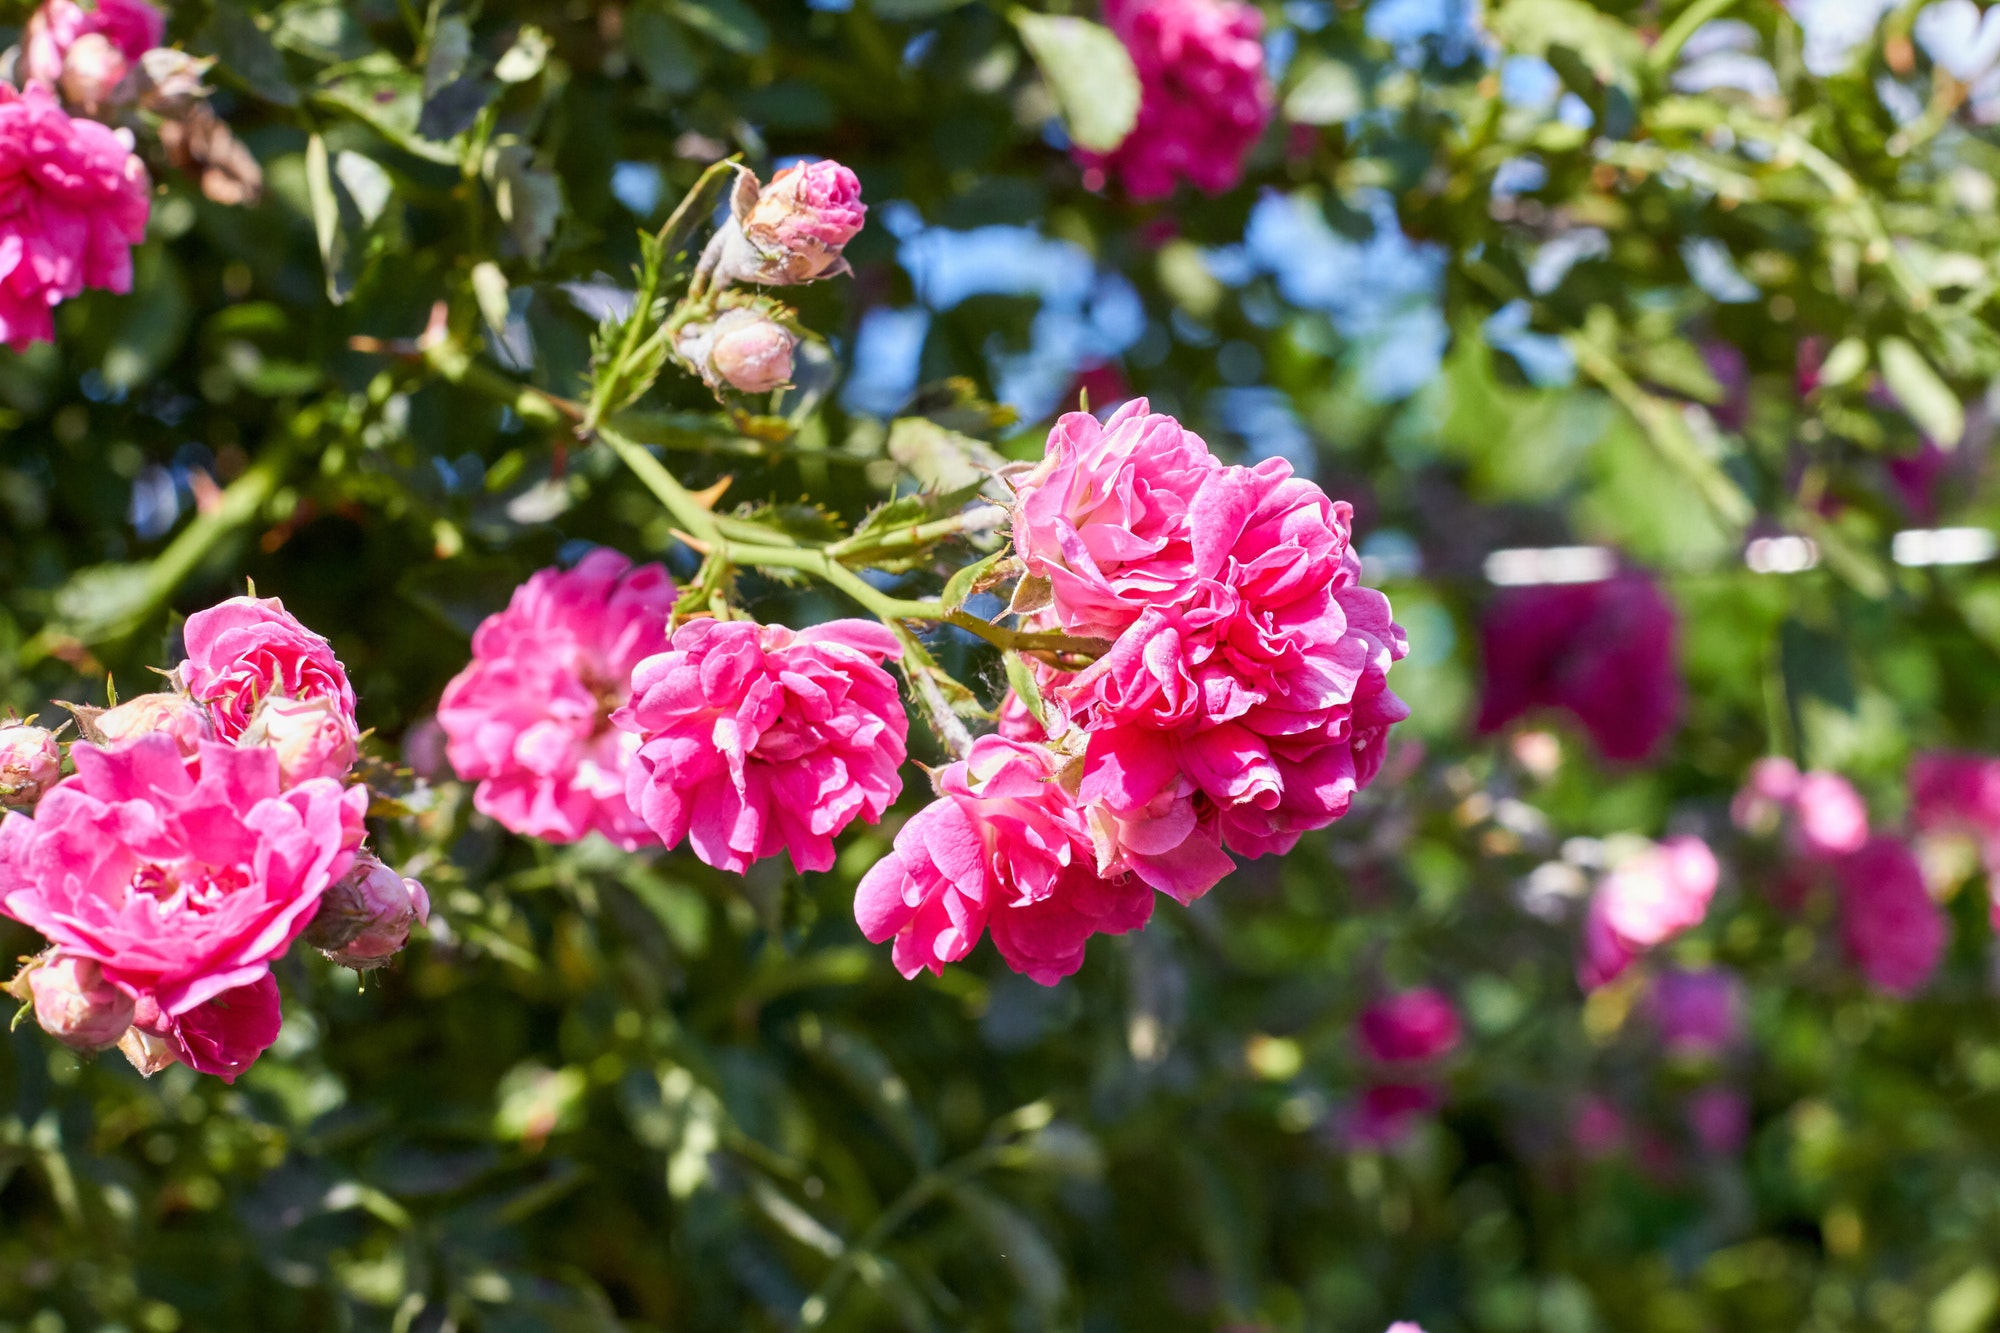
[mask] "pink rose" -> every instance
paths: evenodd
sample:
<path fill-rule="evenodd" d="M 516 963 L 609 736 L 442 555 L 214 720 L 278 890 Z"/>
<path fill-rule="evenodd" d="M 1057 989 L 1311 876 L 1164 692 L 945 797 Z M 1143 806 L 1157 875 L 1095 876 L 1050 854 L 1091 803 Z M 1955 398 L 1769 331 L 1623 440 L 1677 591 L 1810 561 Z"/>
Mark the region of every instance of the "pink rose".
<path fill-rule="evenodd" d="M 1441 992 L 1427 986 L 1383 997 L 1363 1011 L 1356 1026 L 1361 1046 L 1372 1059 L 1385 1063 L 1429 1061 L 1444 1056 L 1457 1045 L 1460 1037 L 1460 1023 L 1453 1003 Z"/>
<path fill-rule="evenodd" d="M 1744 1001 L 1742 984 L 1735 974 L 1721 969 L 1693 971 L 1669 968 L 1654 979 L 1645 1006 L 1666 1047 L 1675 1053 L 1713 1056 L 1734 1045 L 1741 1035 Z"/>
<path fill-rule="evenodd" d="M 1108 154 L 1077 150 L 1075 156 L 1088 169 L 1087 184 L 1115 173 L 1135 200 L 1168 198 L 1182 178 L 1210 195 L 1227 191 L 1241 181 L 1245 158 L 1273 116 L 1275 97 L 1261 40 L 1262 16 L 1254 6 L 1233 0 L 1105 0 L 1105 19 L 1131 54 L 1141 82 L 1141 102 L 1136 123 L 1123 141 Z"/>
<path fill-rule="evenodd" d="M 476 782 L 475 807 L 513 832 L 561 844 L 575 841 L 594 831 L 628 851 L 657 841 L 625 800 L 635 738 L 612 726 L 613 713 L 630 699 L 632 669 L 667 646 L 666 623 L 676 597 L 673 584 L 660 564 L 635 567 L 620 553 L 600 547 L 569 569 L 543 569 L 515 590 L 507 609 L 487 618 L 474 635 L 472 661 L 446 686 L 437 713 L 451 764 L 461 777 Z"/>
<path fill-rule="evenodd" d="M 1637 955 L 1702 922 L 1719 881 L 1719 865 L 1706 843 L 1693 835 L 1668 838 L 1622 862 L 1605 877 L 1592 899 L 1585 927 L 1585 957 L 1579 974 L 1586 989 L 1606 983 L 1621 973 Z"/>
<path fill-rule="evenodd" d="M 59 88 L 64 102 L 83 115 L 95 117 L 109 108 L 120 85 L 127 75 L 129 66 L 125 58 L 103 33 L 89 33 L 78 39 L 70 48 L 66 56 Z"/>
<path fill-rule="evenodd" d="M 1823 771 L 1801 774 L 1789 758 L 1767 757 L 1754 763 L 1743 787 L 1731 802 L 1732 817 L 1737 826 L 1753 833 L 1768 834 L 1783 826 L 1795 851 L 1809 858 L 1824 859 L 1857 850 L 1868 837 L 1867 810 L 1858 792 L 1843 777 Z"/>
<path fill-rule="evenodd" d="M 45 1032 L 78 1051 L 101 1051 L 117 1044 L 134 1019 L 133 997 L 106 980 L 96 962 L 57 952 L 33 967 L 27 978 L 37 1022 Z"/>
<path fill-rule="evenodd" d="M 1974 754 L 1936 751 L 1919 754 L 1910 765 L 1908 781 L 1912 819 L 1918 829 L 1925 832 L 1965 833 L 1984 841 L 2000 838 L 2000 759 Z"/>
<path fill-rule="evenodd" d="M 345 671 L 328 642 L 295 619 L 277 598 L 244 597 L 236 597 L 188 617 L 183 631 L 188 656 L 177 671 L 180 684 L 193 698 L 209 706 L 220 740 L 237 741 L 262 702 L 276 696 L 296 700 L 326 698 L 334 702 L 351 728 L 357 703 Z"/>
<path fill-rule="evenodd" d="M 111 747 L 122 745 L 139 736 L 157 733 L 170 737 L 186 756 L 193 757 L 202 741 L 216 739 L 214 723 L 206 706 L 175 690 L 138 695 L 106 710 L 79 706 L 75 711 L 83 738 L 98 746 Z"/>
<path fill-rule="evenodd" d="M 54 734 L 47 729 L 23 723 L 0 724 L 0 805 L 32 805 L 61 779 L 62 753 Z"/>
<path fill-rule="evenodd" d="M 894 965 L 907 978 L 926 968 L 941 975 L 945 964 L 964 958 L 989 928 L 1007 966 L 1047 986 L 1080 968 L 1090 935 L 1123 933 L 1145 924 L 1152 907 L 1152 891 L 1134 877 L 1103 878 L 1096 873 L 1085 816 L 1057 778 L 1064 761 L 1047 748 L 987 735 L 976 740 L 968 756 L 933 775 L 939 797 L 910 819 L 897 834 L 892 852 L 869 871 L 856 891 L 855 913 L 864 936 L 877 943 L 893 939 Z"/>
<path fill-rule="evenodd" d="M 0 823 L 0 911 L 41 931 L 64 953 L 98 963 L 107 979 L 168 1017 L 178 1016 L 227 990 L 256 982 L 304 928 L 324 891 L 345 870 L 362 838 L 367 791 L 316 778 L 282 791 L 275 754 L 205 741 L 190 762 L 169 737 L 154 733 L 110 751 L 81 742 L 71 747 L 77 773 L 47 795 L 32 818 L 13 814 Z"/>
<path fill-rule="evenodd" d="M 406 946 L 412 925 L 429 923 L 429 897 L 417 880 L 404 878 L 366 851 L 357 854 L 351 868 L 323 895 L 318 910 L 304 934 L 305 942 L 322 951 L 333 962 L 361 972 L 381 967 Z"/>
<path fill-rule="evenodd" d="M 1478 729 L 1492 733 L 1537 708 L 1560 708 L 1576 716 L 1606 759 L 1634 762 L 1651 754 L 1676 727 L 1683 690 L 1676 658 L 1677 625 L 1673 607 L 1648 574 L 1629 570 L 1600 582 L 1511 588 L 1497 595 L 1483 620 L 1484 687 Z"/>
<path fill-rule="evenodd" d="M 136 62 L 144 52 L 162 44 L 166 20 L 160 11 L 144 0 L 100 0 L 88 11 L 74 0 L 46 0 L 30 17 L 23 35 L 21 66 L 24 76 L 52 86 L 61 81 L 69 54 L 80 39 L 99 34 L 124 63 Z"/>
<path fill-rule="evenodd" d="M 1948 925 L 1941 910 L 1928 893 L 1919 862 L 1909 848 L 1895 838 L 1877 836 L 1837 863 L 1842 937 L 1848 954 L 1873 986 L 1894 995 L 1908 996 L 1921 989 L 1941 960 L 1948 938 Z"/>
<path fill-rule="evenodd" d="M 1428 1083 L 1387 1082 L 1370 1085 L 1365 1089 L 1348 1122 L 1348 1137 L 1353 1147 L 1373 1149 L 1393 1148 L 1408 1138 L 1419 1126 L 1442 1106 L 1444 1101 L 1442 1090 Z"/>
<path fill-rule="evenodd" d="M 631 701 L 612 715 L 614 725 L 639 737 L 639 748 L 627 775 L 626 800 L 668 847 L 685 839 L 708 865 L 742 873 L 752 861 L 786 850 L 798 870 L 828 870 L 834 862 L 832 839 L 858 816 L 873 824 L 900 793 L 908 725 L 894 682 L 880 664 L 901 655 L 896 637 L 874 621 L 838 620 L 800 631 L 742 621 L 698 619 L 674 631 L 667 650 L 645 659 L 633 670 Z"/>
<path fill-rule="evenodd" d="M 150 185 L 143 165 L 131 149 L 130 135 L 92 121 L 68 117 L 47 85 L 31 81 L 23 93 L 0 83 L 0 341 L 21 352 L 34 342 L 54 339 L 50 309 L 87 287 L 129 292 L 132 278 L 131 247 L 143 241 L 150 209 Z"/>
<path fill-rule="evenodd" d="M 857 177 L 847 168 L 830 160 L 787 166 L 761 187 L 752 173 L 741 170 L 731 204 L 731 217 L 712 239 L 700 262 L 700 271 L 716 289 L 733 284 L 793 285 L 849 272 L 841 251 L 863 226 L 866 211 Z"/>
<path fill-rule="evenodd" d="M 275 980 L 267 971 L 248 983 L 229 989 L 177 1015 L 140 1015 L 138 1030 L 158 1043 L 138 1043 L 146 1062 L 128 1050 L 128 1056 L 146 1076 L 175 1059 L 195 1070 L 233 1083 L 278 1038 L 282 1021 L 280 994 Z"/>
<path fill-rule="evenodd" d="M 1191 525 L 1194 585 L 1171 606 L 1148 606 L 1105 654 L 1058 691 L 1058 702 L 1089 737 L 1080 797 L 1126 824 L 1159 824 L 1145 849 L 1155 860 L 1132 859 L 1130 868 L 1184 901 L 1204 891 L 1228 869 L 1219 847 L 1247 857 L 1286 852 L 1304 832 L 1337 820 L 1381 766 L 1388 729 L 1409 711 L 1387 687 L 1387 671 L 1408 649 L 1383 595 L 1359 585 L 1360 563 L 1348 547 L 1350 512 L 1276 459 L 1254 468 L 1226 468 L 1204 485 Z M 1172 868 L 1160 874 L 1157 850 L 1170 830 L 1184 835 Z"/>
<path fill-rule="evenodd" d="M 326 778 L 344 782 L 358 754 L 358 739 L 351 716 L 343 712 L 335 698 L 323 695 L 299 700 L 276 695 L 262 701 L 237 742 L 240 746 L 269 748 L 278 758 L 282 786 L 290 787 L 309 779 Z"/>
<path fill-rule="evenodd" d="M 1048 435 L 1044 460 L 1015 483 L 1014 542 L 1029 575 L 1051 581 L 1053 619 L 1073 634 L 1114 637 L 1134 622 L 1148 605 L 1173 604 L 1194 582 L 1193 511 L 1199 491 L 1222 470 L 1202 440 L 1171 417 L 1151 412 L 1144 398 L 1127 403 L 1102 425 L 1086 412 L 1064 414 Z"/>

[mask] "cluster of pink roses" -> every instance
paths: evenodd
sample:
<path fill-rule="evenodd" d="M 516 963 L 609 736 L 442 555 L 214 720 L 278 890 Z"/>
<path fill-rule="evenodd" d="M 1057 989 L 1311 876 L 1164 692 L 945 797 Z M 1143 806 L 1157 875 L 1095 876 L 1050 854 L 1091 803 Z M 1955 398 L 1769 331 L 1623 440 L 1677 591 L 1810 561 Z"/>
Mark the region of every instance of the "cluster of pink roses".
<path fill-rule="evenodd" d="M 329 644 L 294 619 L 277 600 L 239 597 L 189 617 L 184 630 L 188 656 L 172 676 L 173 688 L 104 708 L 75 708 L 83 738 L 68 748 L 75 773 L 61 778 L 54 737 L 36 727 L 9 727 L 3 769 L 33 782 L 10 781 L 8 800 L 36 808 L 0 821 L 0 911 L 42 932 L 51 943 L 9 986 L 51 1034 L 82 1051 L 117 1046 L 148 1075 L 176 1061 L 232 1081 L 276 1039 L 281 1019 L 272 963 L 301 936 L 341 964 L 363 970 L 386 963 L 429 912 L 423 887 L 390 871 L 363 848 L 369 791 L 351 780 L 358 747 L 354 693 Z"/>
<path fill-rule="evenodd" d="M 1130 53 L 1141 84 L 1141 101 L 1134 127 L 1110 153 L 1076 152 L 1092 188 L 1100 188 L 1107 175 L 1116 174 L 1134 200 L 1167 199 L 1181 179 L 1212 195 L 1232 188 L 1243 175 L 1245 158 L 1272 118 L 1276 100 L 1261 39 L 1263 19 L 1257 8 L 1236 0 L 1107 0 L 1104 17 Z"/>
<path fill-rule="evenodd" d="M 1349 548 L 1350 510 L 1276 460 L 1249 467 L 1221 465 L 1198 437 L 1136 399 L 1102 424 L 1086 413 L 1066 414 L 1051 432 L 1044 461 L 1015 483 L 1014 540 L 1024 573 L 1014 601 L 1032 626 L 1112 640 L 1102 656 L 1074 676 L 1043 672 L 1043 736 L 1013 708 L 1002 710 L 1008 734 L 979 738 L 965 758 L 936 775 L 937 800 L 902 828 L 891 854 L 871 870 L 857 890 L 856 917 L 870 940 L 895 939 L 895 962 L 907 976 L 962 958 L 989 927 L 1008 965 L 1046 984 L 1076 969 L 1090 934 L 1129 931 L 1148 919 L 1152 888 L 1192 902 L 1233 868 L 1231 857 L 1287 852 L 1304 832 L 1335 821 L 1380 768 L 1388 731 L 1408 710 L 1387 687 L 1387 669 L 1408 650 L 1384 596 L 1359 584 L 1359 561 Z"/>
<path fill-rule="evenodd" d="M 710 865 L 740 873 L 753 861 L 785 850 L 800 870 L 825 870 L 833 864 L 832 840 L 858 816 L 874 823 L 899 794 L 908 725 L 893 680 L 881 666 L 901 651 L 892 634 L 873 622 L 842 620 L 804 630 L 700 617 L 668 632 L 676 590 L 661 565 L 637 567 L 617 552 L 599 549 L 570 569 L 542 570 L 515 591 L 509 607 L 484 621 L 473 639 L 473 660 L 447 687 L 437 712 L 452 765 L 475 788 L 475 807 L 511 830 L 563 844 L 597 831 L 626 850 L 687 842 Z"/>
<path fill-rule="evenodd" d="M 1720 867 L 1710 847 L 1698 837 L 1683 834 L 1650 845 L 1621 861 L 1606 874 L 1593 895 L 1586 914 L 1578 979 L 1587 990 L 1602 986 L 1622 975 L 1639 956 L 1702 922 L 1719 881 Z"/>
<path fill-rule="evenodd" d="M 1389 1147 L 1406 1137 L 1422 1119 L 1442 1105 L 1444 1098 L 1436 1067 L 1458 1044 L 1462 1030 L 1455 1005 L 1441 992 L 1428 986 L 1386 995 L 1363 1011 L 1355 1026 L 1357 1044 L 1371 1067 L 1371 1075 L 1346 1125 L 1349 1142 L 1362 1147 Z"/>

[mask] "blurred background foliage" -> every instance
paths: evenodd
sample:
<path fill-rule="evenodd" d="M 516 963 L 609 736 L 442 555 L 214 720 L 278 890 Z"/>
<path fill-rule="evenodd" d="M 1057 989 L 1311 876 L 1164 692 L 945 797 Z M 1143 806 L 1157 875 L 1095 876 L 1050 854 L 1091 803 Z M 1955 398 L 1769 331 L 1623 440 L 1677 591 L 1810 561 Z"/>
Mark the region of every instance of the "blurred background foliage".
<path fill-rule="evenodd" d="M 1046 85 L 1002 6 L 958 0 L 674 0 L 454 3 L 193 1 L 172 6 L 168 40 L 220 57 L 218 107 L 266 168 L 265 202 L 232 209 L 163 171 L 133 293 L 65 303 L 58 344 L 0 358 L 0 702 L 44 713 L 170 661 L 177 617 L 254 583 L 335 642 L 382 760 L 436 772 L 426 717 L 476 625 L 530 572 L 594 541 L 692 572 L 659 507 L 600 449 L 558 451 L 545 428 L 395 352 L 441 300 L 497 371 L 577 394 L 594 326 L 665 214 L 712 159 L 834 156 L 857 170 L 873 208 L 848 281 L 807 288 L 801 310 L 846 368 L 782 444 L 735 436 L 672 374 L 645 404 L 677 475 L 745 502 L 810 500 L 850 523 L 891 489 L 963 464 L 888 422 L 926 414 L 1029 458 L 1058 407 L 1145 393 L 1234 458 L 1285 457 L 1357 507 L 1359 541 L 1413 644 L 1393 683 L 1416 709 L 1384 776 L 1348 820 L 1131 937 L 1098 941 L 1082 974 L 1046 991 L 984 952 L 938 981 L 903 982 L 851 924 L 851 888 L 888 839 L 863 830 L 831 874 L 722 876 L 689 858 L 539 847 L 500 834 L 449 779 L 392 778 L 414 813 L 376 828 L 386 853 L 429 885 L 442 922 L 394 968 L 368 979 L 293 957 L 282 1041 L 239 1085 L 80 1061 L 27 1027 L 0 1043 L 0 1329 L 357 1329 L 1377 1329 L 1396 1316 L 1455 1330 L 1983 1329 L 2000 1308 L 2000 1024 L 1983 894 L 1958 893 L 1948 963 L 1915 1001 L 1875 997 L 1841 963 L 1826 920 L 1769 904 L 1770 861 L 1731 842 L 1726 802 L 1752 758 L 1775 751 L 1851 776 L 1892 824 L 1914 748 L 2000 748 L 2000 569 L 1894 560 L 1903 529 L 1994 525 L 1997 102 L 1976 41 L 1926 50 L 1916 0 L 1293 0 L 1262 5 L 1282 110 L 1235 192 L 1142 205 L 1084 189 Z M 1657 763 L 1607 768 L 1567 731 L 1554 752 L 1473 737 L 1485 560 L 1494 549 L 1601 542 L 1658 571 L 1680 609 L 1685 723 Z M 1731 866 L 1710 920 L 1669 952 L 1747 977 L 1749 1042 L 1719 1058 L 1670 1057 L 1620 989 L 1580 995 L 1572 902 L 1536 897 L 1584 838 L 1702 832 Z M 1442 1109 L 1387 1146 L 1356 1146 L 1354 1013 L 1387 986 L 1442 986 L 1468 1019 Z M 1741 1146 L 1704 1145 L 1691 1108 L 1717 1085 L 1750 1100 Z M 831 594 L 753 586 L 767 619 L 841 614 Z M 1014 410 L 1012 425 L 923 387 L 957 376 Z M 947 633 L 937 648 L 996 694 L 999 668 Z M 1592 1108 L 1616 1108 L 1619 1145 L 1586 1134 Z"/>

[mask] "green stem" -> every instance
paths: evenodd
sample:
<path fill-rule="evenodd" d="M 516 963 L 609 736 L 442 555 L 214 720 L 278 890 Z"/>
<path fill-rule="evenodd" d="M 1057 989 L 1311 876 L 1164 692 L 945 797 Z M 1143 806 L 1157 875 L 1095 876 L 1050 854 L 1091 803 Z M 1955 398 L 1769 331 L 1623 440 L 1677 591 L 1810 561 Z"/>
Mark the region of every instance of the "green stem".
<path fill-rule="evenodd" d="M 714 514 L 698 500 L 645 448 L 600 422 L 596 429 L 596 436 L 611 449 L 684 527 L 688 533 L 714 549 L 726 544 Z"/>
<path fill-rule="evenodd" d="M 1734 6 L 1737 0 L 1694 0 L 1675 20 L 1662 35 L 1649 54 L 1649 61 L 1655 71 L 1664 71 L 1674 64 L 1686 42 L 1701 26 L 1725 13 Z"/>
<path fill-rule="evenodd" d="M 1007 511 L 1000 505 L 988 505 L 953 516 L 894 529 L 850 537 L 827 547 L 828 553 L 843 560 L 927 544 L 964 531 L 997 527 Z"/>

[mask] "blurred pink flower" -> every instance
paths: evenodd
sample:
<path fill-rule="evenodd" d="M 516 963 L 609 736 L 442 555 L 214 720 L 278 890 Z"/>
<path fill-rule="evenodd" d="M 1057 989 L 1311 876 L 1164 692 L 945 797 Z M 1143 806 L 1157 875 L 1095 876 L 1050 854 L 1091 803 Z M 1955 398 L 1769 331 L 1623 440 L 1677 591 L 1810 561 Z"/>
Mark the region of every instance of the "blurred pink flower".
<path fill-rule="evenodd" d="M 131 247 L 143 241 L 150 209 L 150 184 L 143 164 L 131 149 L 131 134 L 64 113 L 50 88 L 32 80 L 22 93 L 0 82 L 0 341 L 21 352 L 34 342 L 53 340 L 52 307 L 90 287 L 125 293 L 132 282 Z"/>
<path fill-rule="evenodd" d="M 1427 1061 L 1441 1057 L 1458 1045 L 1461 1024 L 1451 1000 L 1435 988 L 1424 987 L 1389 995 L 1370 1005 L 1359 1017 L 1357 1031 L 1361 1045 L 1371 1058 L 1386 1063 Z"/>
<path fill-rule="evenodd" d="M 1666 839 L 1622 862 L 1606 875 L 1591 900 L 1585 925 L 1584 956 L 1578 971 L 1586 990 L 1615 979 L 1639 954 L 1702 922 L 1719 880 L 1719 865 L 1707 844 L 1697 837 L 1685 835 Z"/>
<path fill-rule="evenodd" d="M 544 568 L 515 589 L 507 608 L 483 620 L 472 640 L 472 660 L 445 688 L 436 713 L 452 766 L 462 778 L 477 783 L 473 801 L 479 810 L 513 832 L 564 844 L 597 832 L 627 851 L 657 841 L 627 802 L 627 780 L 637 739 L 612 725 L 612 714 L 630 699 L 632 671 L 641 661 L 665 649 L 675 588 L 659 563 L 636 567 L 619 552 L 599 547 L 570 569 Z"/>
<path fill-rule="evenodd" d="M 1134 200 L 1165 199 L 1182 179 L 1210 195 L 1227 191 L 1241 180 L 1245 158 L 1271 119 L 1276 101 L 1261 40 L 1263 19 L 1256 7 L 1235 0 L 1105 0 L 1105 20 L 1130 52 L 1141 83 L 1141 102 L 1135 126 L 1111 153 L 1075 151 L 1088 173 L 1119 177 Z"/>
<path fill-rule="evenodd" d="M 1347 1122 L 1347 1137 L 1353 1146 L 1367 1148 L 1390 1148 L 1403 1141 L 1426 1119 L 1443 1105 L 1444 1097 L 1440 1089 L 1430 1084 L 1394 1082 L 1373 1084 L 1364 1089 Z"/>
<path fill-rule="evenodd" d="M 908 724 L 894 681 L 880 665 L 902 652 L 896 637 L 876 622 L 840 619 L 799 631 L 745 621 L 697 619 L 674 631 L 667 650 L 645 659 L 633 671 L 631 700 L 612 715 L 616 726 L 639 735 L 639 747 L 627 775 L 627 801 L 668 847 L 687 839 L 698 857 L 711 866 L 742 873 L 752 861 L 786 850 L 797 870 L 826 870 L 834 861 L 832 839 L 858 816 L 874 824 L 900 792 Z"/>
<path fill-rule="evenodd" d="M 356 702 L 348 677 L 326 639 L 305 627 L 285 609 L 279 598 L 236 597 L 189 616 L 183 630 L 188 656 L 176 672 L 179 683 L 191 696 L 209 707 L 219 739 L 235 742 L 264 700 L 279 696 L 295 700 L 326 698 L 334 703 L 349 726 L 353 726 Z"/>
<path fill-rule="evenodd" d="M 153 734 L 108 751 L 80 742 L 71 748 L 77 772 L 46 796 L 33 817 L 10 814 L 0 826 L 0 911 L 39 930 L 67 955 L 97 962 L 108 980 L 167 1017 L 177 1016 L 230 989 L 257 981 L 305 927 L 327 887 L 345 871 L 361 841 L 368 793 L 321 777 L 281 791 L 277 759 L 270 751 L 204 742 L 191 761 L 168 736 Z"/>
<path fill-rule="evenodd" d="M 1050 580 L 1053 619 L 1071 634 L 1114 637 L 1132 624 L 1147 606 L 1176 602 L 1195 582 L 1193 525 L 1204 520 L 1194 512 L 1204 484 L 1223 471 L 1202 440 L 1170 416 L 1151 412 L 1146 398 L 1130 400 L 1103 424 L 1085 411 L 1064 414 L 1048 435 L 1044 460 L 1015 482 L 1013 529 L 1016 549 L 1030 576 Z"/>
<path fill-rule="evenodd" d="M 1484 685 L 1478 729 L 1490 734 L 1539 707 L 1561 708 L 1576 716 L 1606 759 L 1635 762 L 1652 754 L 1677 726 L 1683 686 L 1677 662 L 1677 623 L 1674 607 L 1648 574 L 1631 569 L 1599 582 L 1504 589 L 1493 601 L 1482 622 Z"/>
<path fill-rule="evenodd" d="M 1869 982 L 1879 990 L 1905 997 L 1921 989 L 1940 961 L 1949 936 L 1945 915 L 1928 893 L 1920 864 L 1911 849 L 1894 838 L 1879 836 L 1837 862 L 1842 938 L 1848 953 Z"/>
<path fill-rule="evenodd" d="M 1815 771 L 1801 774 L 1789 758 L 1769 756 L 1753 764 L 1744 786 L 1732 801 L 1732 818 L 1738 826 L 1752 832 L 1767 833 L 1782 825 L 1795 852 L 1808 858 L 1825 859 L 1857 850 L 1868 838 L 1867 807 L 1851 783 L 1834 773 Z"/>
<path fill-rule="evenodd" d="M 910 819 L 897 834 L 893 851 L 870 870 L 856 891 L 855 914 L 863 934 L 876 944 L 894 938 L 894 964 L 907 978 L 926 968 L 935 973 L 969 953 L 988 929 L 1007 966 L 1047 986 L 1080 968 L 1090 935 L 1123 933 L 1145 924 L 1152 909 L 1152 890 L 1134 876 L 1100 877 L 1092 863 L 1092 844 L 1083 814 L 1057 778 L 1064 761 L 1047 748 L 987 735 L 975 741 L 967 757 L 933 775 L 939 797 Z"/>
<path fill-rule="evenodd" d="M 1587 1159 L 1602 1160 L 1622 1150 L 1629 1135 L 1625 1117 L 1612 1102 L 1601 1096 L 1593 1094 L 1585 1097 L 1577 1108 L 1572 1123 L 1572 1138 L 1580 1154 Z"/>
<path fill-rule="evenodd" d="M 1748 1139 L 1751 1111 L 1748 1101 L 1739 1091 L 1711 1084 L 1698 1090 L 1687 1099 L 1686 1112 L 1689 1125 L 1697 1141 L 1706 1152 L 1716 1156 L 1730 1156 L 1740 1151 Z"/>
<path fill-rule="evenodd" d="M 1646 1003 L 1647 1011 L 1668 1050 L 1691 1055 L 1716 1055 L 1735 1044 L 1742 1032 L 1743 986 L 1736 974 L 1722 969 L 1698 970 L 1666 969 L 1653 979 Z"/>
<path fill-rule="evenodd" d="M 1911 763 L 1908 779 L 1912 818 L 1916 827 L 1923 832 L 1964 833 L 1983 840 L 2000 839 L 2000 758 L 1963 752 L 1933 751 L 1920 754 Z"/>
<path fill-rule="evenodd" d="M 21 69 L 24 76 L 54 87 L 62 78 L 68 54 L 75 43 L 84 36 L 101 34 L 127 64 L 137 61 L 146 50 L 162 45 L 166 20 L 160 10 L 142 0 L 100 0 L 89 10 L 73 0 L 45 0 L 28 21 L 22 37 Z"/>

